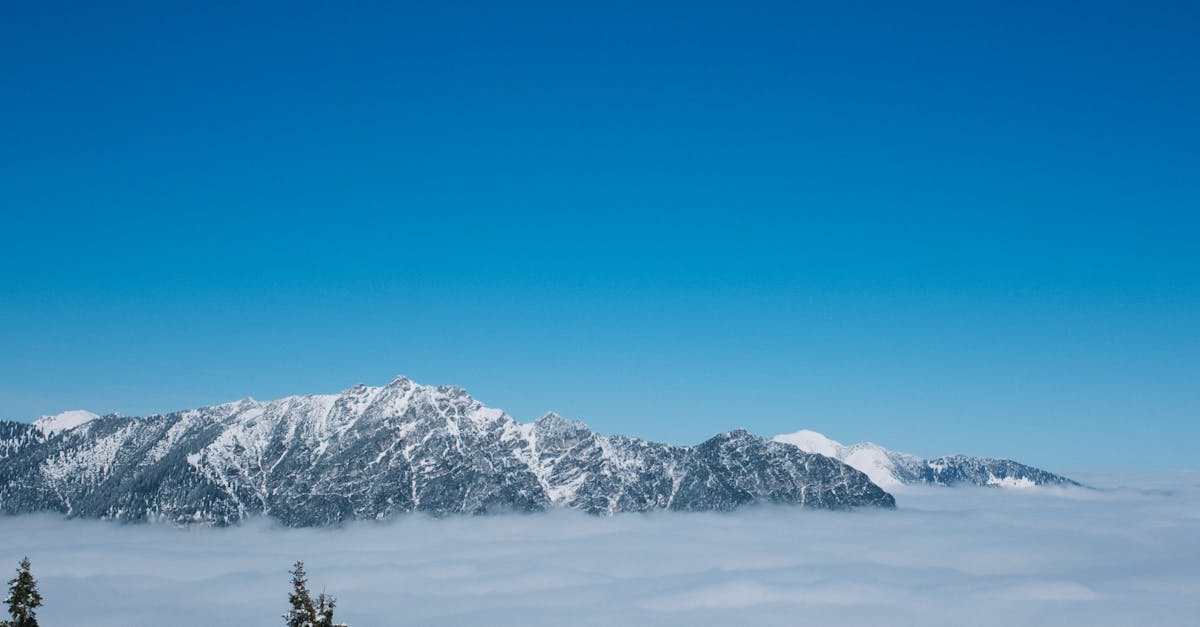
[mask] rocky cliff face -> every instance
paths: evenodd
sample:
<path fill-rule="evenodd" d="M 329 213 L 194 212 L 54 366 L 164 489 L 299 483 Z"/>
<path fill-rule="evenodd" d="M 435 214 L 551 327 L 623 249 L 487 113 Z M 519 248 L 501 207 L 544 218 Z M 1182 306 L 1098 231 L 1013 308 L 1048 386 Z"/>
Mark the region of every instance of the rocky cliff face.
<path fill-rule="evenodd" d="M 1045 485 L 1060 485 L 1079 486 L 1078 482 L 1044 470 L 1005 459 L 974 457 L 955 455 L 942 457 L 926 461 L 920 469 L 920 481 L 938 485 L 951 485 L 963 483 L 985 486 L 1004 487 L 1029 487 Z"/>
<path fill-rule="evenodd" d="M 230 524 L 252 515 L 267 515 L 291 526 L 325 525 L 353 519 L 380 519 L 415 510 L 436 515 L 541 510 L 559 505 L 598 514 L 655 510 L 726 510 L 753 503 L 783 503 L 825 508 L 894 505 L 894 499 L 862 473 L 837 460 L 738 431 L 722 434 L 694 447 L 670 446 L 622 436 L 603 437 L 580 423 L 549 414 L 531 424 L 520 424 L 500 410 L 485 407 L 460 388 L 422 386 L 402 377 L 383 387 L 356 386 L 339 394 L 290 397 L 269 402 L 243 401 L 144 418 L 70 413 L 28 424 L 0 422 L 0 511 L 11 513 L 54 511 L 81 517 Z"/>

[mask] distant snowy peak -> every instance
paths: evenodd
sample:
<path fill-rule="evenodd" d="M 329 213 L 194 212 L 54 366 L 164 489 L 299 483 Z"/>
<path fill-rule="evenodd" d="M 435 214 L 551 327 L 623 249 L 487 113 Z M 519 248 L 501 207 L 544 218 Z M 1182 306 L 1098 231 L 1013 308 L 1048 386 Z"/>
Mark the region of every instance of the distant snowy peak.
<path fill-rule="evenodd" d="M 892 451 L 872 443 L 862 443 L 846 446 L 815 431 L 802 430 L 793 433 L 774 436 L 775 441 L 795 446 L 801 450 L 834 458 L 864 473 L 875 483 L 886 489 L 891 489 L 908 484 L 951 485 L 965 483 L 985 486 L 1009 488 L 1024 488 L 1042 485 L 1080 485 L 1070 479 L 1036 468 L 1005 459 L 977 458 L 958 455 L 943 457 L 928 461 L 910 454 Z"/>
<path fill-rule="evenodd" d="M 70 430 L 96 419 L 100 416 L 84 410 L 73 410 L 64 412 L 51 416 L 43 416 L 34 421 L 33 425 L 48 437 L 64 431 Z"/>
<path fill-rule="evenodd" d="M 916 469 L 922 462 L 919 458 L 907 454 L 894 452 L 872 443 L 863 443 L 847 446 L 820 433 L 809 430 L 802 430 L 794 433 L 778 435 L 773 438 L 775 441 L 795 446 L 806 452 L 828 456 L 843 462 L 865 474 L 875 483 L 886 489 L 918 481 L 918 473 Z"/>
<path fill-rule="evenodd" d="M 778 442 L 794 445 L 806 452 L 824 455 L 840 460 L 846 452 L 846 447 L 839 442 L 833 440 L 818 432 L 809 430 L 801 430 L 793 433 L 777 435 L 773 439 Z"/>

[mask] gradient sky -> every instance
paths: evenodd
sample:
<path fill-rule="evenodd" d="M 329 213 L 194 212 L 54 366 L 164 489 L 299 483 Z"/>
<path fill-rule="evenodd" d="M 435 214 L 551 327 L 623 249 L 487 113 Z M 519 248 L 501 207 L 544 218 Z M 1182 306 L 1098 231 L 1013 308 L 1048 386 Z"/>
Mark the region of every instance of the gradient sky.
<path fill-rule="evenodd" d="M 486 403 L 529 421 L 549 409 L 587 421 L 597 429 L 689 444 L 735 426 L 766 435 L 805 428 L 927 455 L 962 453 L 1006 456 L 1054 469 L 1194 466 L 1200 428 L 1200 3 L 1031 2 L 799 3 L 269 3 L 66 3 L 4 2 L 0 25 L 0 417 L 22 420 L 73 408 L 138 415 L 236 399 L 337 391 L 355 383 L 382 384 L 401 372 L 425 384 L 461 384 Z"/>

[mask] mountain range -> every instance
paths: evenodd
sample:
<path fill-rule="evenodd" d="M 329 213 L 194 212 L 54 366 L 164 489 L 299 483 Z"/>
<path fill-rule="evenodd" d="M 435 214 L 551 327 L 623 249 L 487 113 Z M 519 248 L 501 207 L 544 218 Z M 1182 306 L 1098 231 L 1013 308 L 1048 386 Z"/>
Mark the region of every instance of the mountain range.
<path fill-rule="evenodd" d="M 913 483 L 1015 486 L 1074 483 L 1065 478 L 1009 461 L 956 456 L 927 461 L 871 445 L 844 446 L 810 431 L 764 439 L 741 430 L 723 433 L 693 447 L 663 444 L 626 436 L 604 436 L 575 421 L 551 413 L 525 424 L 476 400 L 457 386 L 424 386 L 400 376 L 383 387 L 354 386 L 338 394 L 294 396 L 263 403 L 252 399 L 140 418 L 72 411 L 26 423 L 0 421 L 0 511 L 5 513 L 56 512 L 75 517 L 224 525 L 263 515 L 293 526 L 319 526 L 359 519 L 383 519 L 413 511 L 435 515 L 532 512 L 561 506 L 607 516 L 621 512 L 729 510 L 753 503 L 791 504 L 818 508 L 895 507 L 895 498 L 883 488 Z"/>
<path fill-rule="evenodd" d="M 958 484 L 970 484 L 993 487 L 1020 488 L 1045 485 L 1080 486 L 1077 482 L 1043 470 L 1005 459 L 972 457 L 955 455 L 926 460 L 911 454 L 893 451 L 869 442 L 846 446 L 815 431 L 802 430 L 798 432 L 774 436 L 774 441 L 795 446 L 806 452 L 823 455 L 843 462 L 866 474 L 873 482 L 886 489 L 893 489 L 908 484 L 925 484 L 947 486 Z"/>

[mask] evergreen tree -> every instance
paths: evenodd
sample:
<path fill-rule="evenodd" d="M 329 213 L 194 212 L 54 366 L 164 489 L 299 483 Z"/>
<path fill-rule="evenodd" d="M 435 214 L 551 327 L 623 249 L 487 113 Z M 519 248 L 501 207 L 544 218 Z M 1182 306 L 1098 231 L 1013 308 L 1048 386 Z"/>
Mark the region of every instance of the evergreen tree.
<path fill-rule="evenodd" d="M 37 588 L 37 582 L 31 573 L 29 560 L 26 556 L 21 562 L 17 570 L 17 575 L 9 583 L 9 595 L 6 601 L 11 619 L 0 623 L 4 627 L 38 627 L 36 616 L 36 609 L 42 605 L 42 598 Z"/>
<path fill-rule="evenodd" d="M 291 573 L 292 590 L 287 597 L 292 608 L 283 615 L 287 627 L 315 627 L 317 617 L 311 596 L 307 587 L 306 573 L 302 561 L 297 561 Z"/>
<path fill-rule="evenodd" d="M 287 627 L 348 627 L 345 623 L 335 624 L 333 615 L 337 600 L 332 596 L 323 592 L 319 594 L 315 603 L 308 589 L 306 574 L 302 561 L 297 561 L 290 573 L 292 577 L 292 590 L 288 597 L 291 609 L 283 615 Z"/>
<path fill-rule="evenodd" d="M 336 600 L 333 596 L 323 592 L 318 595 L 317 604 L 317 612 L 316 627 L 348 627 L 344 624 L 335 624 L 333 616 Z"/>

